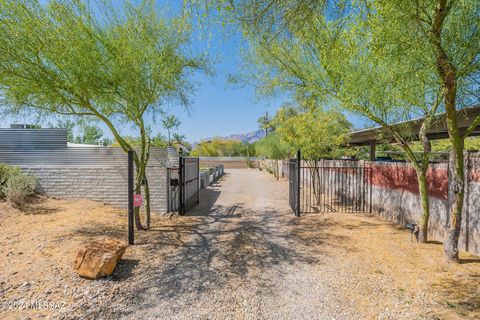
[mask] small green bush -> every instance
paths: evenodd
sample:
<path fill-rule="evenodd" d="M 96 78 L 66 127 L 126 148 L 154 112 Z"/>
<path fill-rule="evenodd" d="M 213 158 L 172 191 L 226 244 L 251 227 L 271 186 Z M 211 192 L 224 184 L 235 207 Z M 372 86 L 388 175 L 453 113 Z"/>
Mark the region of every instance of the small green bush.
<path fill-rule="evenodd" d="M 24 206 L 29 196 L 33 195 L 35 191 L 36 181 L 36 177 L 26 175 L 22 173 L 20 174 L 11 176 L 7 181 L 5 189 L 5 194 L 6 200 L 17 206 Z"/>
<path fill-rule="evenodd" d="M 6 185 L 7 187 L 7 182 L 12 176 L 21 175 L 22 173 L 20 168 L 19 167 L 11 166 L 7 164 L 3 163 L 0 163 L 0 199 L 4 199 L 6 196 L 5 191 Z"/>
<path fill-rule="evenodd" d="M 23 206 L 26 202 L 29 196 L 34 194 L 36 185 L 36 178 L 32 176 L 29 176 L 22 172 L 20 168 L 15 166 L 11 166 L 0 162 L 0 199 L 5 199 L 10 202 L 17 206 Z"/>

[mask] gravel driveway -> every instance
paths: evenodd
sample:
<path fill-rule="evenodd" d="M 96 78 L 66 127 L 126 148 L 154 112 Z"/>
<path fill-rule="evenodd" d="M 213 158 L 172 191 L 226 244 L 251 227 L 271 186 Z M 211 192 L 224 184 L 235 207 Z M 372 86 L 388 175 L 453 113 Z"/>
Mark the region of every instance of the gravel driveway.
<path fill-rule="evenodd" d="M 169 255 L 163 261 L 156 261 L 154 257 L 149 265 L 150 271 L 137 279 L 138 290 L 131 291 L 134 304 L 126 306 L 124 317 L 130 319 L 160 318 L 169 319 L 339 319 L 354 319 L 355 314 L 335 292 L 322 281 L 323 275 L 317 265 L 322 263 L 322 256 L 311 251 L 308 244 L 300 243 L 289 231 L 296 222 L 288 205 L 288 186 L 285 181 L 277 182 L 269 174 L 256 170 L 228 170 L 223 179 L 203 192 L 201 205 L 181 219 L 195 219 L 196 223 L 188 229 L 189 235 L 179 250 Z"/>
<path fill-rule="evenodd" d="M 126 240 L 126 211 L 85 200 L 76 201 L 41 199 L 32 208 L 36 214 L 24 214 L 0 202 L 0 260 L 7 262 L 0 265 L 0 319 L 339 319 L 480 319 L 480 258 L 461 252 L 462 264 L 445 264 L 442 244 L 433 242 L 423 244 L 410 241 L 410 234 L 403 228 L 373 215 L 348 213 L 306 214 L 299 218 L 294 217 L 287 203 L 288 183 L 284 180 L 277 181 L 268 173 L 256 170 L 239 170 L 229 169 L 224 177 L 201 194 L 201 204 L 186 216 L 155 215 L 150 231 L 136 233 L 134 246 L 129 247 L 112 276 L 93 281 L 81 278 L 72 270 L 72 262 L 79 247 L 92 240 L 108 236 Z M 8 302 L 54 303 L 48 308 L 5 309 Z"/>

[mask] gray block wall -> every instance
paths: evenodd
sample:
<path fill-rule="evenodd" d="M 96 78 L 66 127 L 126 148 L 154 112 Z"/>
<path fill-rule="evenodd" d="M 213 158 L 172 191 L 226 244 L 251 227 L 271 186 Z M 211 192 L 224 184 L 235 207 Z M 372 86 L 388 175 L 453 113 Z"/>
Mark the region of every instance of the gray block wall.
<path fill-rule="evenodd" d="M 87 199 L 102 202 L 120 208 L 126 208 L 128 203 L 127 194 L 127 168 L 122 166 L 100 167 L 53 166 L 31 166 L 22 168 L 26 173 L 37 177 L 37 192 L 40 194 L 67 199 Z M 167 177 L 167 169 L 162 167 L 151 166 L 147 168 L 147 173 L 151 195 L 151 207 L 153 212 L 163 213 L 167 211 L 168 184 Z"/>

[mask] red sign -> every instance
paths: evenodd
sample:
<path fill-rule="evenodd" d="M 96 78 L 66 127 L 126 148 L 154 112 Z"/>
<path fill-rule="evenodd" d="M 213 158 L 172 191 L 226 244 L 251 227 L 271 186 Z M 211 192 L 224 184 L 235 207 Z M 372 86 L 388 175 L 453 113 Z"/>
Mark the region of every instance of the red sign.
<path fill-rule="evenodd" d="M 141 194 L 134 194 L 133 203 L 134 203 L 134 207 L 138 207 L 142 206 L 143 201 L 142 196 Z"/>

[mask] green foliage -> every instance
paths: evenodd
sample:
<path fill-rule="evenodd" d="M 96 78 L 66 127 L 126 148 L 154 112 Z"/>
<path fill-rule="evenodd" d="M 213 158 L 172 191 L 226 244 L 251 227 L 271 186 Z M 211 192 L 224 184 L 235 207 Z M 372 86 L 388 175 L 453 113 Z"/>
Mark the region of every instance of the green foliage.
<path fill-rule="evenodd" d="M 37 0 L 14 1 L 0 0 L 0 94 L 3 99 L 2 113 L 35 115 L 48 117 L 54 114 L 66 116 L 94 117 L 105 124 L 124 151 L 132 150 L 132 146 L 123 139 L 118 129 L 120 125 L 128 124 L 137 129 L 141 140 L 141 147 L 134 157 L 136 166 L 135 191 L 139 192 L 145 181 L 146 207 L 149 212 L 148 182 L 145 173 L 148 160 L 149 140 L 146 122 L 159 112 L 163 112 L 162 107 L 166 101 L 179 101 L 184 107 L 189 104 L 188 96 L 194 90 L 189 78 L 193 71 L 206 69 L 205 59 L 201 56 L 191 56 L 185 48 L 190 42 L 190 30 L 183 17 L 167 19 L 160 15 L 153 0 L 144 0 L 133 3 L 126 0 L 119 10 L 109 1 L 96 1 L 94 10 L 79 0 L 51 0 L 46 2 Z M 137 208 L 135 217 L 137 225 L 140 229 L 139 212 Z"/>
<path fill-rule="evenodd" d="M 170 115 L 165 117 L 162 120 L 162 125 L 165 130 L 167 130 L 168 139 L 167 141 L 169 146 L 173 145 L 174 139 L 172 141 L 172 136 L 181 124 L 180 120 L 174 115 Z"/>
<path fill-rule="evenodd" d="M 198 143 L 190 153 L 191 156 L 218 157 L 226 157 L 251 156 L 255 156 L 254 151 L 250 144 L 246 143 L 236 140 L 228 140 L 219 138 L 215 138 L 210 141 L 205 141 Z"/>
<path fill-rule="evenodd" d="M 303 158 L 315 160 L 322 158 L 337 158 L 348 153 L 346 149 L 341 147 L 347 146 L 348 141 L 348 134 L 351 130 L 351 124 L 346 120 L 345 116 L 336 110 L 323 111 L 317 110 L 308 111 L 288 118 L 278 127 L 277 132 L 282 140 L 288 145 L 290 150 L 296 150 L 301 149 Z"/>
<path fill-rule="evenodd" d="M 69 119 L 58 119 L 55 124 L 50 123 L 49 126 L 51 128 L 66 129 L 67 131 L 67 141 L 71 143 L 75 143 L 74 129 L 77 125 L 75 122 Z"/>
<path fill-rule="evenodd" d="M 103 130 L 101 130 L 98 126 L 92 125 L 87 125 L 82 128 L 83 134 L 78 140 L 79 143 L 88 144 L 98 144 L 98 143 L 103 136 Z"/>
<path fill-rule="evenodd" d="M 287 144 L 282 140 L 280 136 L 277 132 L 273 132 L 255 143 L 255 150 L 257 155 L 265 157 L 269 159 L 283 159 L 287 157 L 293 153 Z"/>
<path fill-rule="evenodd" d="M 193 89 L 188 79 L 191 70 L 205 69 L 204 58 L 189 57 L 184 50 L 189 41 L 189 33 L 185 30 L 181 20 L 174 19 L 166 20 L 158 15 L 154 2 L 146 0 L 134 5 L 126 2 L 121 13 L 107 2 L 100 1 L 95 4 L 99 6 L 94 14 L 80 2 L 65 0 L 51 0 L 45 6 L 34 0 L 21 2 L 1 0 L 0 5 L 0 15 L 2 22 L 0 26 L 0 91 L 5 98 L 6 106 L 3 111 L 10 113 L 27 112 L 49 116 L 52 112 L 57 114 L 95 117 L 107 125 L 118 142 L 125 151 L 131 148 L 122 138 L 115 126 L 121 123 L 129 123 L 138 127 L 141 136 L 146 135 L 145 118 L 161 110 L 162 103 L 167 99 L 177 99 L 183 104 L 188 104 L 188 93 Z"/>
<path fill-rule="evenodd" d="M 267 135 L 268 133 L 269 132 L 275 130 L 275 129 L 270 118 L 268 117 L 268 113 L 265 113 L 267 114 L 261 116 L 257 121 L 259 128 L 264 130 Z"/>
<path fill-rule="evenodd" d="M 432 141 L 432 151 L 437 152 L 449 152 L 450 150 L 450 142 L 446 139 L 442 139 L 440 140 L 436 140 Z M 465 140 L 465 147 L 464 145 L 465 150 L 470 151 L 480 151 L 480 137 L 476 136 L 477 137 L 467 137 Z M 413 143 L 412 145 L 412 149 L 416 151 L 417 151 L 421 150 L 421 146 L 417 143 Z"/>
<path fill-rule="evenodd" d="M 150 141 L 151 146 L 156 147 L 166 147 L 168 146 L 168 142 L 165 136 L 164 136 L 160 133 L 158 133 L 158 134 L 151 138 L 151 143 Z M 139 137 L 138 140 L 139 141 L 140 141 Z"/>
<path fill-rule="evenodd" d="M 275 115 L 271 120 L 272 126 L 276 128 L 279 127 L 289 119 L 293 117 L 298 115 L 301 111 L 298 107 L 293 105 L 287 104 L 285 104 L 278 109 Z"/>
<path fill-rule="evenodd" d="M 18 207 L 24 206 L 28 200 L 28 197 L 35 193 L 36 181 L 35 177 L 22 174 L 11 176 L 7 181 L 4 191 L 6 200 L 10 202 L 14 205 Z"/>
<path fill-rule="evenodd" d="M 158 134 L 152 138 L 150 144 L 151 147 L 167 147 L 168 145 L 166 139 L 160 134 Z M 137 148 L 142 146 L 142 138 L 140 137 L 128 136 L 124 136 L 123 139 L 131 146 Z M 111 146 L 116 147 L 120 147 L 120 144 L 116 141 L 115 141 L 111 143 Z"/>
<path fill-rule="evenodd" d="M 34 195 L 36 184 L 36 178 L 32 176 L 29 176 L 23 173 L 19 167 L 12 166 L 2 163 L 0 165 L 0 199 L 5 199 L 10 202 L 16 206 L 21 206 L 25 204 L 29 196 Z"/>
<path fill-rule="evenodd" d="M 5 190 L 7 183 L 8 180 L 13 176 L 19 175 L 22 174 L 21 170 L 19 167 L 11 166 L 7 164 L 3 163 L 0 163 L 0 199 L 4 199 L 6 195 L 5 194 Z"/>
<path fill-rule="evenodd" d="M 55 124 L 50 123 L 50 128 L 59 128 L 67 130 L 67 141 L 71 143 L 86 144 L 92 144 L 106 146 L 112 144 L 112 141 L 104 136 L 103 130 L 96 125 L 91 123 L 96 121 L 89 121 L 90 124 L 84 123 L 87 121 L 79 121 L 75 122 L 69 119 L 58 119 Z M 79 135 L 75 136 L 74 133 L 74 129 L 78 127 L 79 129 Z"/>

